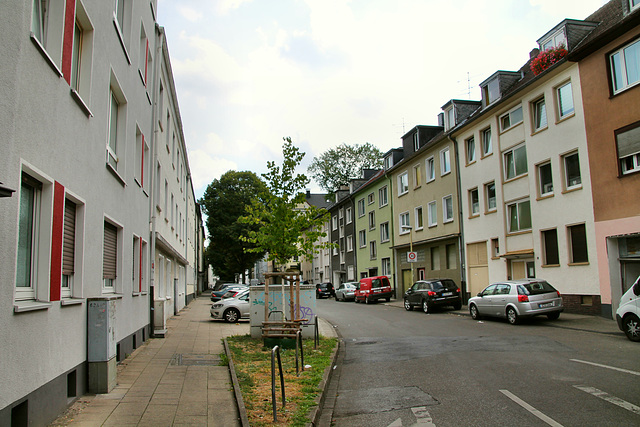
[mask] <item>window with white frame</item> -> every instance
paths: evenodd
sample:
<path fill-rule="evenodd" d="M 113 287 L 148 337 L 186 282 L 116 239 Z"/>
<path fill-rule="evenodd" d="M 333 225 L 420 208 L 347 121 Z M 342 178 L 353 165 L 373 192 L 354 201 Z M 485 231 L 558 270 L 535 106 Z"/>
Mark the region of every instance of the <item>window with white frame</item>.
<path fill-rule="evenodd" d="M 127 51 L 129 49 L 131 21 L 131 14 L 132 0 L 115 0 L 114 22 L 117 33 L 128 60 L 130 62 Z"/>
<path fill-rule="evenodd" d="M 540 42 L 540 46 L 543 51 L 562 46 L 566 47 L 567 46 L 565 33 L 564 28 L 562 28 L 556 32 Z"/>
<path fill-rule="evenodd" d="M 533 127 L 534 131 L 538 131 L 547 127 L 547 115 L 545 101 L 544 97 L 532 102 L 533 120 Z"/>
<path fill-rule="evenodd" d="M 422 206 L 421 206 L 414 208 L 415 226 L 416 230 L 420 230 L 424 228 L 423 217 L 423 210 Z"/>
<path fill-rule="evenodd" d="M 410 221 L 409 212 L 404 212 L 399 215 L 399 233 L 400 235 L 405 234 L 410 232 Z"/>
<path fill-rule="evenodd" d="M 60 75 L 63 45 L 62 45 L 65 16 L 65 7 L 64 2 L 48 0 L 32 0 L 33 4 L 31 26 L 32 38 L 36 43 L 46 54 L 46 57 L 55 65 Z"/>
<path fill-rule="evenodd" d="M 384 161 L 384 169 L 387 170 L 391 168 L 393 164 L 392 163 L 392 158 L 391 156 L 387 156 L 386 158 L 385 156 L 383 163 Z"/>
<path fill-rule="evenodd" d="M 351 207 L 347 207 L 345 211 L 346 220 L 346 224 L 350 224 L 352 221 L 352 209 Z"/>
<path fill-rule="evenodd" d="M 388 203 L 388 193 L 387 186 L 384 186 L 378 190 L 379 194 L 379 207 L 383 207 L 387 205 Z"/>
<path fill-rule="evenodd" d="M 492 153 L 492 144 L 491 133 L 491 129 L 490 127 L 481 131 L 482 139 L 482 153 L 483 157 L 488 155 Z"/>
<path fill-rule="evenodd" d="M 369 230 L 371 230 L 375 229 L 376 225 L 375 220 L 375 211 L 371 211 L 368 216 L 369 226 Z"/>
<path fill-rule="evenodd" d="M 116 80 L 115 75 L 111 74 L 111 84 L 109 92 L 108 126 L 107 141 L 107 165 L 120 174 L 119 167 L 121 163 L 120 153 L 121 145 L 124 152 L 125 136 L 125 118 L 126 114 L 125 110 L 126 100 Z"/>
<path fill-rule="evenodd" d="M 472 138 L 468 138 L 465 142 L 466 160 L 467 165 L 476 161 L 475 141 L 474 137 L 470 137 Z"/>
<path fill-rule="evenodd" d="M 482 86 L 482 95 L 484 106 L 488 106 L 500 97 L 499 79 L 495 77 L 484 86 Z"/>
<path fill-rule="evenodd" d="M 437 246 L 435 246 L 430 248 L 430 258 L 431 270 L 439 270 L 440 268 L 440 248 Z"/>
<path fill-rule="evenodd" d="M 380 241 L 382 242 L 386 242 L 390 240 L 389 227 L 389 223 L 388 221 L 381 224 L 380 225 Z"/>
<path fill-rule="evenodd" d="M 344 222 L 342 221 L 344 217 L 344 210 L 342 207 L 340 210 L 339 208 L 338 215 L 340 221 L 341 219 L 340 224 L 341 224 Z"/>
<path fill-rule="evenodd" d="M 437 206 L 436 201 L 430 201 L 428 205 L 428 227 L 432 227 L 437 225 Z"/>
<path fill-rule="evenodd" d="M 391 262 L 390 258 L 383 258 L 381 261 L 381 274 L 385 276 L 390 276 L 391 274 Z"/>
<path fill-rule="evenodd" d="M 141 79 L 144 86 L 147 87 L 147 79 L 149 67 L 150 52 L 149 51 L 149 43 L 144 26 L 144 24 L 141 24 L 140 35 L 139 58 L 139 66 L 138 68 Z"/>
<path fill-rule="evenodd" d="M 563 160 L 565 180 L 565 188 L 569 190 L 581 187 L 581 178 L 579 158 L 578 152 L 574 152 L 563 156 Z"/>
<path fill-rule="evenodd" d="M 621 175 L 624 175 L 640 171 L 640 121 L 615 133 L 617 149 Z"/>
<path fill-rule="evenodd" d="M 413 135 L 413 142 L 414 152 L 419 150 L 419 143 L 418 132 L 416 131 Z"/>
<path fill-rule="evenodd" d="M 640 0 L 629 0 L 630 8 L 630 10 L 632 10 L 638 7 L 640 7 Z"/>
<path fill-rule="evenodd" d="M 336 231 L 338 227 L 338 219 L 336 215 L 333 215 L 332 218 L 332 231 Z"/>
<path fill-rule="evenodd" d="M 372 241 L 369 243 L 370 253 L 370 259 L 373 260 L 377 258 L 377 248 L 376 241 Z"/>
<path fill-rule="evenodd" d="M 616 94 L 640 83 L 640 40 L 636 40 L 616 51 L 609 56 L 613 89 L 613 93 Z"/>
<path fill-rule="evenodd" d="M 451 172 L 450 149 L 447 147 L 440 152 L 440 160 L 441 172 L 441 176 L 445 175 Z"/>
<path fill-rule="evenodd" d="M 515 126 L 523 121 L 522 105 L 515 108 L 509 112 L 505 114 L 500 117 L 500 125 L 503 132 Z"/>
<path fill-rule="evenodd" d="M 562 119 L 569 116 L 573 114 L 575 110 L 574 107 L 571 82 L 569 82 L 557 88 L 556 93 L 557 91 L 558 112 L 559 118 Z"/>
<path fill-rule="evenodd" d="M 418 164 L 413 167 L 413 174 L 414 188 L 420 187 L 421 183 L 421 166 L 422 165 Z"/>
<path fill-rule="evenodd" d="M 435 174 L 436 176 L 435 169 L 435 160 L 433 156 L 426 160 L 426 169 L 427 177 L 426 175 L 427 182 L 430 182 L 435 180 Z"/>
<path fill-rule="evenodd" d="M 545 230 L 541 231 L 543 251 L 543 265 L 559 265 L 559 255 L 558 246 L 557 229 L 553 229 Z"/>
<path fill-rule="evenodd" d="M 486 202 L 485 207 L 486 212 L 493 212 L 497 210 L 495 181 L 485 184 L 485 189 L 484 193 Z"/>
<path fill-rule="evenodd" d="M 365 201 L 363 197 L 362 199 L 358 200 L 357 204 L 358 210 L 358 217 L 361 217 L 365 215 Z"/>
<path fill-rule="evenodd" d="M 39 246 L 41 197 L 42 193 L 42 183 L 23 172 L 21 181 L 18 230 L 18 245 L 16 271 L 16 292 L 15 296 L 16 300 L 35 299 L 36 295 L 38 274 L 38 261 Z"/>
<path fill-rule="evenodd" d="M 115 292 L 115 285 L 117 274 L 117 265 L 118 253 L 117 249 L 118 245 L 118 229 L 116 226 L 105 220 L 104 223 L 103 258 L 103 292 Z"/>
<path fill-rule="evenodd" d="M 76 2 L 74 31 L 73 36 L 73 43 L 70 84 L 71 88 L 80 96 L 87 107 L 90 95 L 91 86 L 90 82 L 91 76 L 93 45 L 93 28 L 82 3 L 83 2 Z"/>
<path fill-rule="evenodd" d="M 570 263 L 588 263 L 588 250 L 586 234 L 586 228 L 585 224 L 578 224 L 567 227 L 570 248 Z"/>
<path fill-rule="evenodd" d="M 526 146 L 522 144 L 509 150 L 504 153 L 505 176 L 506 180 L 509 180 L 522 175 L 526 174 L 528 170 L 527 161 Z"/>
<path fill-rule="evenodd" d="M 145 138 L 140 129 L 136 127 L 136 150 L 135 179 L 140 186 L 146 191 L 148 187 L 149 173 L 149 155 L 150 151 L 148 142 Z"/>
<path fill-rule="evenodd" d="M 333 248 L 332 255 L 337 257 L 339 248 L 338 249 L 338 244 L 337 240 L 335 240 L 331 243 L 333 243 L 332 248 Z"/>
<path fill-rule="evenodd" d="M 507 206 L 507 213 L 509 220 L 509 232 L 512 233 L 531 229 L 532 225 L 531 218 L 530 201 L 527 199 L 512 203 Z"/>
<path fill-rule="evenodd" d="M 144 292 L 146 289 L 146 258 L 147 254 L 146 247 L 146 242 L 141 238 L 135 235 L 134 234 L 133 238 L 132 255 L 133 253 L 132 267 L 132 289 L 134 294 Z"/>
<path fill-rule="evenodd" d="M 453 209 L 453 199 L 451 195 L 443 197 L 443 222 L 445 223 L 452 222 L 454 218 Z"/>
<path fill-rule="evenodd" d="M 347 252 L 349 252 L 353 251 L 353 235 L 348 235 L 346 239 L 346 242 Z"/>
<path fill-rule="evenodd" d="M 553 194 L 553 185 L 551 163 L 549 162 L 545 162 L 537 166 L 538 174 L 539 195 L 542 197 L 547 196 Z"/>
<path fill-rule="evenodd" d="M 366 230 L 360 230 L 359 233 L 359 247 L 362 248 L 366 247 L 367 242 L 366 239 Z"/>
<path fill-rule="evenodd" d="M 64 298 L 71 298 L 73 291 L 73 287 L 75 267 L 75 251 L 76 229 L 76 213 L 77 207 L 75 203 L 67 198 L 65 198 L 64 215 L 63 240 L 62 265 L 61 296 Z"/>
<path fill-rule="evenodd" d="M 475 216 L 479 215 L 480 211 L 479 204 L 479 192 L 477 187 L 470 190 L 469 191 L 469 198 L 470 216 Z"/>
<path fill-rule="evenodd" d="M 373 204 L 375 200 L 373 191 L 372 193 L 367 194 L 367 204 L 369 205 Z"/>
<path fill-rule="evenodd" d="M 449 130 L 455 126 L 455 110 L 453 106 L 445 110 L 445 130 Z"/>
<path fill-rule="evenodd" d="M 409 188 L 408 183 L 408 173 L 406 172 L 401 174 L 398 177 L 398 183 L 399 195 L 402 195 L 407 193 Z"/>

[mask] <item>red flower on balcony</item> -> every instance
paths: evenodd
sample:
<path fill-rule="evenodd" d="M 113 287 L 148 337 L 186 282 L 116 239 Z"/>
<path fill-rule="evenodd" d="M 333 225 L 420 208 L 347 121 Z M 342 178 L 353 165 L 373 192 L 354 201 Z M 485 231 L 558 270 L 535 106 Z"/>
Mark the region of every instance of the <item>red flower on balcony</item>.
<path fill-rule="evenodd" d="M 555 63 L 559 61 L 567 55 L 568 53 L 564 45 L 560 45 L 557 47 L 548 49 L 539 53 L 536 58 L 533 59 L 530 64 L 530 67 L 534 75 L 538 75 Z"/>

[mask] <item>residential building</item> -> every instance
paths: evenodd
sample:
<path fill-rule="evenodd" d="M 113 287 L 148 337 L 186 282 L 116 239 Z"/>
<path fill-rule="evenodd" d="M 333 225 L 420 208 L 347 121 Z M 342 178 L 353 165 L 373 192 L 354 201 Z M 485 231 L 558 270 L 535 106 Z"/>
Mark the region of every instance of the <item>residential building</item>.
<path fill-rule="evenodd" d="M 578 62 L 583 104 L 595 226 L 595 236 L 594 243 L 599 270 L 598 276 L 601 311 L 603 316 L 614 317 L 622 294 L 626 292 L 640 274 L 640 199 L 632 195 L 640 194 L 640 78 L 638 73 L 640 53 L 640 2 L 632 0 L 615 0 L 609 2 L 585 20 L 599 25 L 569 53 L 569 60 Z"/>
<path fill-rule="evenodd" d="M 302 276 L 302 280 L 307 283 L 322 283 L 321 277 L 324 270 L 323 266 L 328 265 L 329 261 L 328 254 L 328 250 L 322 249 L 309 259 L 300 259 L 300 271 Z M 312 193 L 309 189 L 306 192 L 304 204 L 305 208 L 312 206 L 314 206 L 323 210 L 330 204 L 327 194 L 318 194 Z M 328 242 L 329 237 L 328 232 L 328 221 L 321 226 L 322 230 L 326 235 L 325 237 L 321 237 L 318 243 Z"/>

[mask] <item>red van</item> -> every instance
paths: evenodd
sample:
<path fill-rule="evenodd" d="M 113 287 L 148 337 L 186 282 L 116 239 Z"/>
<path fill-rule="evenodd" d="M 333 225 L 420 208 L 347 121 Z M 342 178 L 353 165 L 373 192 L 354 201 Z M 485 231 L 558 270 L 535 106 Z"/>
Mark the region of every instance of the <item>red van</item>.
<path fill-rule="evenodd" d="M 393 293 L 388 276 L 376 276 L 374 277 L 364 278 L 360 280 L 360 287 L 355 293 L 355 301 L 356 303 L 364 301 L 368 304 L 379 299 L 385 299 L 388 303 L 393 295 Z"/>

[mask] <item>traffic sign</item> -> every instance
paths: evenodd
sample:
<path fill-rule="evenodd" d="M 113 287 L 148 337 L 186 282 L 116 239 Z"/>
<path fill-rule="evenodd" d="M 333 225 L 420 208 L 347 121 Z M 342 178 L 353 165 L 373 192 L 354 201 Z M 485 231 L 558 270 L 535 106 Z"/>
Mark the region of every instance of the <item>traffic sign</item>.
<path fill-rule="evenodd" d="M 410 262 L 416 262 L 417 260 L 417 252 L 407 252 L 407 261 Z"/>

